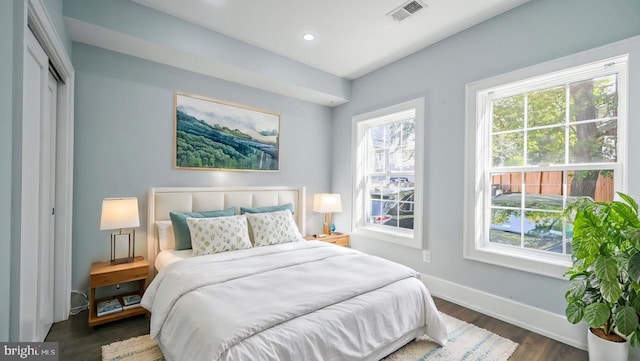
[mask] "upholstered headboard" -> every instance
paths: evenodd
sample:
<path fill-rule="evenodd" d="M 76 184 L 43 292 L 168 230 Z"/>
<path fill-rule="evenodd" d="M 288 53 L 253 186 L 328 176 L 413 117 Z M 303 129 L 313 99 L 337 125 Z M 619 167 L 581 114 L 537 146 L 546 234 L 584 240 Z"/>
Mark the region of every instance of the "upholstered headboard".
<path fill-rule="evenodd" d="M 292 203 L 294 207 L 294 217 L 301 233 L 305 235 L 305 187 L 164 187 L 160 188 L 150 188 L 148 194 L 148 216 L 147 233 L 148 259 L 150 266 L 150 274 L 155 275 L 154 265 L 156 256 L 160 250 L 155 222 L 170 220 L 169 212 L 193 212 L 219 210 L 231 207 L 236 207 L 236 214 L 239 214 L 240 207 L 259 207 L 279 205 Z"/>

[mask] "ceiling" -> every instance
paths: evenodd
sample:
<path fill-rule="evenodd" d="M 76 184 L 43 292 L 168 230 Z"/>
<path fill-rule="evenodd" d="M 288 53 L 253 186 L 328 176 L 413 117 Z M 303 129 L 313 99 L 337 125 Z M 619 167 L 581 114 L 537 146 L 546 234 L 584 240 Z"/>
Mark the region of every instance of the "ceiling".
<path fill-rule="evenodd" d="M 345 79 L 354 79 L 519 5 L 530 0 L 419 0 L 427 6 L 400 22 L 395 22 L 388 14 L 407 0 L 180 0 L 131 0 L 137 3 L 174 16 L 281 55 Z M 314 41 L 305 41 L 302 36 L 307 33 L 315 35 Z"/>

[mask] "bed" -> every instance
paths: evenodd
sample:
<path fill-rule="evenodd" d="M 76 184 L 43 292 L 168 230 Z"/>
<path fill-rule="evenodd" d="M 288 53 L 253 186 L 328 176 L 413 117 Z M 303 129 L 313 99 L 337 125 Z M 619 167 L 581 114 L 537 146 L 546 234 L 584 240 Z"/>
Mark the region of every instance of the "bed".
<path fill-rule="evenodd" d="M 148 256 L 154 278 L 143 296 L 142 305 L 151 312 L 150 334 L 157 340 L 166 360 L 379 360 L 424 333 L 440 344 L 446 344 L 447 332 L 433 301 L 417 272 L 401 265 L 351 249 L 317 241 L 305 241 L 301 236 L 305 231 L 305 187 L 250 187 L 246 188 L 150 188 L 148 202 Z M 203 234 L 227 232 L 227 225 L 240 234 L 234 226 L 246 222 L 251 244 L 247 247 L 209 254 L 194 256 L 202 247 Z M 194 250 L 176 250 L 179 241 L 171 238 L 169 212 L 183 213 L 225 210 L 234 209 L 236 215 L 210 219 L 188 218 Z M 278 237 L 272 232 L 273 224 L 280 224 L 293 224 L 295 235 L 278 230 Z M 258 213 L 238 216 L 241 209 L 251 209 Z M 238 235 L 238 244 L 247 244 L 244 235 Z M 289 242 L 273 242 L 281 237 Z M 283 204 L 290 208 L 282 211 Z"/>

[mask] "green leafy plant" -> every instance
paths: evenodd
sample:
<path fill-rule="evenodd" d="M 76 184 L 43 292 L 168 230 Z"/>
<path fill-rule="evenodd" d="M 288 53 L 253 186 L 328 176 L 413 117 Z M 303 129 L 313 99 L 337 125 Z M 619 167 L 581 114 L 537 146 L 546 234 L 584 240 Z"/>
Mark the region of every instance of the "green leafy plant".
<path fill-rule="evenodd" d="M 565 296 L 567 303 L 566 314 L 568 321 L 574 324 L 584 320 L 590 328 L 601 328 L 607 336 L 616 331 L 630 340 L 632 346 L 640 346 L 640 325 L 639 321 L 640 309 L 640 221 L 638 217 L 638 205 L 633 198 L 625 194 L 618 192 L 621 201 L 603 202 L 596 202 L 588 198 L 583 198 L 570 205 L 566 212 L 567 217 L 574 219 L 573 226 L 572 253 L 573 266 L 567 270 L 566 275 L 570 277 L 570 284 Z"/>

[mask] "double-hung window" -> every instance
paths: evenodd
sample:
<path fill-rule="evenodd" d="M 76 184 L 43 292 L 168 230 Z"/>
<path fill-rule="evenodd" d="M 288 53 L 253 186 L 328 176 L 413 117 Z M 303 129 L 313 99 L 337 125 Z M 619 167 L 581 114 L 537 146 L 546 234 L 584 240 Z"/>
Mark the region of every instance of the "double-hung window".
<path fill-rule="evenodd" d="M 467 206 L 473 209 L 468 213 L 465 252 L 467 257 L 548 275 L 560 277 L 570 264 L 572 227 L 563 216 L 563 212 L 569 204 L 582 197 L 589 197 L 597 201 L 612 201 L 616 190 L 622 190 L 626 119 L 623 111 L 626 99 L 626 55 L 558 71 L 486 87 L 480 82 L 467 87 L 467 96 L 474 104 L 472 116 L 475 142 L 473 157 L 467 152 L 467 163 L 474 159 L 473 174 L 467 173 L 474 185 L 467 187 Z"/>
<path fill-rule="evenodd" d="M 423 126 L 424 102 L 423 98 L 353 117 L 355 128 L 355 152 L 356 156 L 354 181 L 354 215 L 353 234 L 374 238 L 418 248 L 422 248 L 422 200 Z"/>

